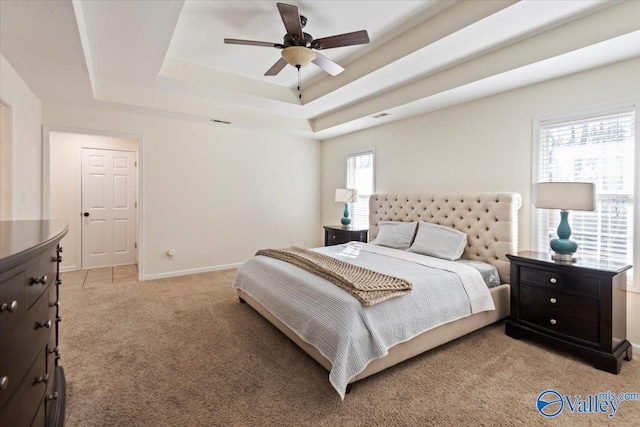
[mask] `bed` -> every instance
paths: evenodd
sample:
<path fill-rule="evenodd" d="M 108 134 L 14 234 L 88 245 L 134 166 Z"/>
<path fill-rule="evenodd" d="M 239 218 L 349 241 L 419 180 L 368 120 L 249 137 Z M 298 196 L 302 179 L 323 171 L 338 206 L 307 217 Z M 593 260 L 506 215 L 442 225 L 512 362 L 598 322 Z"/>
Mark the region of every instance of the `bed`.
<path fill-rule="evenodd" d="M 256 256 L 238 269 L 234 284 L 241 302 L 247 303 L 329 371 L 329 380 L 342 399 L 353 383 L 424 352 L 502 319 L 509 315 L 509 262 L 505 254 L 517 252 L 518 210 L 522 202 L 519 194 L 507 192 L 492 193 L 410 194 L 375 194 L 370 197 L 369 206 L 370 223 L 369 241 L 376 242 L 381 227 L 403 223 L 416 223 L 416 231 L 421 223 L 441 225 L 465 234 L 464 248 L 460 248 L 463 261 L 449 261 L 372 244 L 352 243 L 313 250 L 370 269 L 409 279 L 415 284 L 411 293 L 365 308 L 355 298 L 323 279 L 278 259 Z M 494 270 L 498 280 L 495 286 L 489 287 L 485 266 Z M 417 230 L 411 238 L 418 240 Z"/>

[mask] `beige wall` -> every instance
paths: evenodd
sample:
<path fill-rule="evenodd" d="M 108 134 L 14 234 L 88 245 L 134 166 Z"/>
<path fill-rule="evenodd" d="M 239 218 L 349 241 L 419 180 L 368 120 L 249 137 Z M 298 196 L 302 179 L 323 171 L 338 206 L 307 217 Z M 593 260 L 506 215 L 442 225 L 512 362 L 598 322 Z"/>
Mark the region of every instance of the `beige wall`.
<path fill-rule="evenodd" d="M 41 204 L 42 192 L 41 181 L 42 177 L 41 148 L 41 126 L 42 106 L 41 102 L 29 88 L 4 56 L 0 53 L 0 96 L 12 109 L 13 122 L 12 131 L 12 155 L 13 159 L 12 188 L 12 219 L 16 220 L 35 219 L 41 218 Z"/>
<path fill-rule="evenodd" d="M 376 147 L 376 188 L 377 192 L 410 192 L 433 191 L 441 192 L 482 191 L 516 191 L 523 195 L 523 207 L 520 211 L 519 234 L 519 249 L 531 249 L 532 119 L 539 116 L 620 101 L 640 99 L 640 59 L 634 59 L 494 96 L 401 121 L 324 141 L 322 148 L 322 223 L 333 223 L 342 209 L 331 199 L 335 188 L 343 186 L 345 181 L 344 160 L 346 153 L 364 147 Z M 640 294 L 629 293 L 629 337 L 635 344 L 640 344 Z"/>
<path fill-rule="evenodd" d="M 65 271 L 81 269 L 81 152 L 82 148 L 97 148 L 138 152 L 138 140 L 134 139 L 66 132 L 51 131 L 49 135 L 49 207 L 49 219 L 64 219 L 69 225 L 69 231 L 61 243 L 64 249 L 64 256 L 60 267 Z"/>
<path fill-rule="evenodd" d="M 141 262 L 145 279 L 205 271 L 234 265 L 249 259 L 259 248 L 288 246 L 293 242 L 298 245 L 315 246 L 320 245 L 320 173 L 321 151 L 319 142 L 300 138 L 242 130 L 229 126 L 178 120 L 104 110 L 45 104 L 43 108 L 43 123 L 47 125 L 139 135 L 143 138 L 140 154 L 142 225 L 144 231 Z M 165 253 L 174 248 L 178 253 L 170 260 Z"/>

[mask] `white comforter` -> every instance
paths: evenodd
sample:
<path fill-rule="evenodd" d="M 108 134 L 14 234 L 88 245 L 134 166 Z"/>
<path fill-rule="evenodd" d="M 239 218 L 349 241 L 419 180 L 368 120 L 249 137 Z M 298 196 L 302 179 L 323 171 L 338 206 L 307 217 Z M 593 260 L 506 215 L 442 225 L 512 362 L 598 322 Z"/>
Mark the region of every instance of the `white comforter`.
<path fill-rule="evenodd" d="M 349 244 L 318 248 L 314 250 L 378 272 L 406 279 L 414 285 L 411 293 L 365 308 L 350 294 L 327 281 L 288 263 L 264 256 L 254 257 L 238 269 L 233 286 L 241 289 L 260 303 L 298 335 L 301 339 L 317 348 L 333 365 L 328 379 L 343 399 L 348 382 L 365 368 L 371 361 L 386 355 L 389 348 L 436 327 L 473 314 L 495 308 L 488 288 L 478 271 L 465 265 L 412 253 L 366 244 L 353 242 Z"/>

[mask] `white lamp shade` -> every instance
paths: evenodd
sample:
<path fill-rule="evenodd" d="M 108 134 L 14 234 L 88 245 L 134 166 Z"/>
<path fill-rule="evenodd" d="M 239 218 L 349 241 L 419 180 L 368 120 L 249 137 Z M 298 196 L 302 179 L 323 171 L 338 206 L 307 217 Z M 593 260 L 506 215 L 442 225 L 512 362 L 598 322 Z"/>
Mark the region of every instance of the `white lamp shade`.
<path fill-rule="evenodd" d="M 358 200 L 358 194 L 357 190 L 353 189 L 336 189 L 335 196 L 335 202 L 350 203 L 354 202 Z"/>
<path fill-rule="evenodd" d="M 546 182 L 534 184 L 533 202 L 537 208 L 548 209 L 591 211 L 595 210 L 595 185 L 591 183 L 565 182 Z"/>

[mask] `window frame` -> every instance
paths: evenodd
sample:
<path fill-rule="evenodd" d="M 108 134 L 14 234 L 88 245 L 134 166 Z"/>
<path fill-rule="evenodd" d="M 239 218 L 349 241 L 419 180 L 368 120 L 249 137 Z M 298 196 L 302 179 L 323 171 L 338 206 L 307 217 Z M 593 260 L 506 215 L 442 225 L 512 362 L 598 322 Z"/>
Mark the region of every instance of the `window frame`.
<path fill-rule="evenodd" d="M 632 260 L 633 268 L 626 284 L 626 291 L 640 293 L 640 170 L 640 130 L 638 125 L 640 110 L 640 100 L 629 100 L 631 101 L 609 103 L 596 106 L 533 117 L 532 170 L 530 193 L 533 196 L 533 188 L 539 174 L 540 140 L 540 130 L 541 126 L 581 119 L 587 119 L 591 117 L 597 117 L 627 110 L 633 110 L 635 114 L 635 154 L 633 188 L 634 203 L 633 240 L 632 245 L 633 255 Z M 539 243 L 537 230 L 539 225 L 538 220 L 537 210 L 531 199 L 531 246 L 536 249 Z"/>
<path fill-rule="evenodd" d="M 360 155 L 369 154 L 369 153 L 373 156 L 372 163 L 372 181 L 372 194 L 375 194 L 376 190 L 376 152 L 375 147 L 372 146 L 368 147 L 363 147 L 349 151 L 345 154 L 344 161 L 343 172 L 344 170 L 344 188 L 348 188 L 348 174 L 349 158 Z M 350 212 L 353 212 L 353 203 L 350 203 L 349 206 Z M 369 227 L 368 220 L 366 227 Z M 367 201 L 368 204 L 368 198 Z"/>

